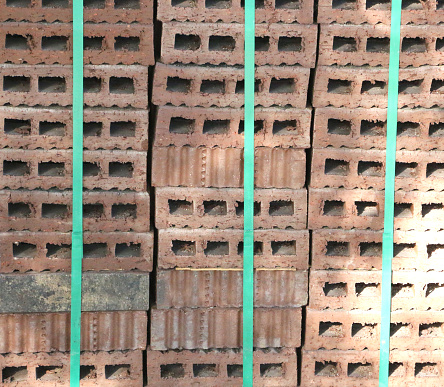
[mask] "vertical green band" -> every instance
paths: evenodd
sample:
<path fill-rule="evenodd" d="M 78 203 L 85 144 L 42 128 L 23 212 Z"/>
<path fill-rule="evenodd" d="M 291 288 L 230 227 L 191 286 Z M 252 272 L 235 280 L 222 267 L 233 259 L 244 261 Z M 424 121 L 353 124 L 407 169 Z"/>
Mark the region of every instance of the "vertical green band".
<path fill-rule="evenodd" d="M 253 315 L 254 293 L 254 227 L 253 223 L 254 209 L 254 97 L 255 71 L 255 0 L 245 0 L 245 44 L 244 83 L 245 87 L 244 118 L 244 234 L 243 267 L 243 386 L 248 387 L 253 386 Z"/>
<path fill-rule="evenodd" d="M 380 358 L 379 371 L 379 387 L 388 387 L 390 344 L 390 329 L 392 266 L 393 251 L 394 217 L 395 170 L 396 162 L 396 147 L 397 125 L 398 101 L 399 65 L 400 43 L 401 11 L 402 0 L 392 0 L 391 19 L 390 48 L 388 92 L 387 125 L 386 158 L 385 185 L 384 220 L 384 226 L 382 256 L 381 308 Z"/>
<path fill-rule="evenodd" d="M 83 185 L 83 0 L 73 0 L 73 172 L 72 235 L 71 280 L 71 315 L 70 370 L 70 387 L 78 387 L 80 383 L 80 347 L 81 325 L 81 301 L 83 242 L 83 201 L 82 197 Z"/>

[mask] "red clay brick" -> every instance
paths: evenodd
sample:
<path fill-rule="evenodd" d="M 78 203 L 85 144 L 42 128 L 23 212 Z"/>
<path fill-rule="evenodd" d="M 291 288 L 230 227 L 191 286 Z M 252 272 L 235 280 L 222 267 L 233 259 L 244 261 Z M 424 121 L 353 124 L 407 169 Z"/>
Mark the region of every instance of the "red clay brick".
<path fill-rule="evenodd" d="M 162 106 L 158 108 L 157 113 L 154 146 L 167 146 L 171 145 L 180 146 L 189 145 L 193 147 L 203 146 L 208 147 L 233 147 L 244 148 L 244 114 L 243 109 L 224 108 L 211 108 Z M 255 147 L 310 148 L 311 108 L 302 109 L 273 107 L 267 108 L 257 107 L 255 111 Z"/>
<path fill-rule="evenodd" d="M 13 106 L 26 105 L 33 106 L 37 105 L 44 106 L 58 105 L 67 106 L 72 104 L 72 66 L 64 65 L 21 65 L 1 64 L 0 69 L 0 104 Z M 148 68 L 144 66 L 106 66 L 86 65 L 84 69 L 84 102 L 85 106 L 119 107 L 123 108 L 128 106 L 145 109 L 148 104 Z"/>
<path fill-rule="evenodd" d="M 177 106 L 184 104 L 188 106 L 217 107 L 231 107 L 238 108 L 244 105 L 244 70 L 240 68 L 227 66 L 221 67 L 207 67 L 188 65 L 175 66 L 157 63 L 155 68 L 153 90 L 153 103 L 157 105 L 171 104 Z M 307 93 L 310 70 L 306 68 L 285 66 L 261 66 L 256 68 L 256 82 L 255 103 L 264 107 L 289 105 L 298 108 L 305 108 L 307 103 Z"/>
<path fill-rule="evenodd" d="M 237 348 L 242 346 L 242 308 L 189 308 L 161 310 L 153 308 L 151 312 L 151 349 L 157 350 L 178 349 L 188 349 Z M 299 347 L 301 343 L 301 308 L 256 308 L 254 314 L 254 347 L 258 348 L 279 347 Z"/>
<path fill-rule="evenodd" d="M 177 147 L 172 146 L 168 147 L 153 147 L 152 186 L 157 187 L 171 186 L 232 188 L 243 187 L 243 148 L 207 148 Z M 260 188 L 283 188 L 300 189 L 305 185 L 305 171 L 306 156 L 304 150 L 295 149 L 269 148 L 262 147 L 255 149 L 255 187 Z"/>
<path fill-rule="evenodd" d="M 163 24 L 162 32 L 162 49 L 161 62 L 171 64 L 177 63 L 210 64 L 244 65 L 244 28 L 243 24 L 199 23 L 184 23 L 170 22 Z M 257 24 L 255 29 L 256 43 L 255 65 L 299 65 L 311 68 L 315 66 L 316 61 L 317 25 L 285 24 Z"/>
<path fill-rule="evenodd" d="M 180 387 L 188 387 L 194 384 L 198 384 L 237 387 L 242 387 L 242 368 L 243 362 L 241 350 L 206 350 L 158 351 L 147 349 L 148 386 L 169 387 L 173 384 Z M 283 349 L 253 350 L 253 385 L 259 387 L 278 386 L 293 386 L 297 384 L 297 355 L 294 349 L 288 348 Z"/>

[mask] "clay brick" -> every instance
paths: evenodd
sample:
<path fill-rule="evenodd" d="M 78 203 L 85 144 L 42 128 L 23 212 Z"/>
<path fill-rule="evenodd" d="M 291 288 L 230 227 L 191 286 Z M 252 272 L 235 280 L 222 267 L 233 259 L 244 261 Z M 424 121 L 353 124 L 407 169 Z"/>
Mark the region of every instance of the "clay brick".
<path fill-rule="evenodd" d="M 359 66 L 368 65 L 389 67 L 390 25 L 336 25 L 321 25 L 318 65 L 348 65 Z M 444 52 L 441 47 L 444 43 L 444 32 L 440 26 L 427 25 L 423 26 L 406 25 L 401 27 L 400 67 L 431 65 L 440 65 L 444 63 Z"/>
<path fill-rule="evenodd" d="M 67 106 L 72 104 L 72 66 L 64 65 L 21 65 L 1 64 L 0 69 L 0 104 L 11 106 L 27 105 L 32 106 L 38 105 L 43 106 L 49 106 L 54 105 Z M 86 65 L 84 69 L 84 102 L 85 106 L 119 107 L 123 108 L 128 106 L 145 109 L 148 104 L 148 68 L 144 66 L 106 66 Z"/>
<path fill-rule="evenodd" d="M 178 349 L 188 349 L 237 348 L 242 346 L 242 308 L 199 308 L 193 309 L 189 308 L 160 310 L 153 308 L 151 312 L 151 349 L 157 350 Z M 301 308 L 256 308 L 254 312 L 254 347 L 258 348 L 277 347 L 297 347 L 301 345 Z"/>
<path fill-rule="evenodd" d="M 339 107 L 347 107 L 354 108 L 359 107 L 370 108 L 374 107 L 387 108 L 388 68 L 318 66 L 316 73 L 313 98 L 313 107 L 320 107 L 330 106 Z M 423 107 L 428 108 L 436 106 L 440 107 L 444 106 L 444 86 L 444 68 L 440 66 L 420 66 L 422 67 L 401 69 L 399 73 L 399 100 L 398 107 Z"/>
<path fill-rule="evenodd" d="M 72 230 L 72 191 L 61 192 L 52 190 L 48 192 L 44 191 L 6 190 L 0 192 L 0 230 L 5 231 L 13 230 L 22 231 L 49 231 L 68 232 Z M 83 193 L 84 212 L 83 217 L 83 231 L 107 232 L 120 231 L 148 232 L 150 228 L 150 200 L 149 193 L 88 191 Z"/>
<path fill-rule="evenodd" d="M 118 23 L 120 22 L 129 24 L 134 22 L 149 24 L 153 21 L 153 0 L 106 0 L 97 2 L 89 1 L 84 1 L 84 19 L 85 25 L 88 23 Z M 45 21 L 50 23 L 55 22 L 72 22 L 72 14 L 73 0 L 55 1 L 41 1 L 32 0 L 28 2 L 17 0 L 0 0 L 0 21 L 19 21 L 38 22 Z"/>
<path fill-rule="evenodd" d="M 187 1 L 181 1 L 169 0 L 159 2 L 157 18 L 163 22 L 174 21 L 186 21 L 215 23 L 221 21 L 225 23 L 244 23 L 245 13 L 242 0 L 222 1 L 205 0 Z M 255 13 L 256 23 L 265 23 L 269 24 L 281 22 L 286 23 L 313 24 L 313 11 L 314 7 L 313 0 L 294 0 L 284 1 L 276 0 L 274 1 L 267 1 L 257 2 Z"/>
<path fill-rule="evenodd" d="M 167 146 L 171 145 L 180 146 L 189 145 L 193 147 L 203 146 L 208 147 L 231 147 L 244 148 L 244 109 L 222 108 L 211 108 L 162 106 L 157 109 L 156 128 L 154 146 Z M 257 107 L 255 111 L 255 147 L 310 148 L 311 108 L 301 109 L 272 107 L 268 108 Z"/>
<path fill-rule="evenodd" d="M 171 186 L 233 188 L 243 187 L 243 148 L 207 148 L 177 147 L 171 146 L 169 147 L 154 147 L 153 151 L 152 180 L 152 186 L 157 187 Z M 262 147 L 255 149 L 255 187 L 260 188 L 283 188 L 300 189 L 305 185 L 305 171 L 306 156 L 304 150 L 295 149 L 269 148 Z"/>
<path fill-rule="evenodd" d="M 189 65 L 168 65 L 157 63 L 155 69 L 153 84 L 153 103 L 157 105 L 171 104 L 177 106 L 184 104 L 188 106 L 217 107 L 231 107 L 238 108 L 244 105 L 244 70 L 240 68 L 227 66 L 221 67 L 205 67 Z M 256 82 L 255 103 L 264 107 L 289 105 L 298 108 L 305 108 L 307 103 L 307 92 L 310 73 L 308 68 L 285 66 L 261 66 L 256 68 Z"/>
<path fill-rule="evenodd" d="M 180 387 L 187 387 L 196 383 L 207 385 L 242 387 L 242 370 L 243 362 L 241 350 L 199 350 L 191 351 L 187 350 L 177 351 L 158 351 L 147 349 L 148 386 L 169 387 L 173 384 Z M 288 348 L 283 349 L 253 350 L 253 385 L 259 387 L 276 386 L 291 386 L 297 384 L 297 355 L 294 349 Z"/>
<path fill-rule="evenodd" d="M 184 308 L 220 307 L 228 308 L 241 307 L 243 303 L 242 299 L 243 295 L 242 283 L 243 274 L 242 269 L 234 270 L 188 270 L 178 269 L 176 270 L 158 270 L 156 280 L 156 305 L 157 309 Z M 298 307 L 306 305 L 308 301 L 308 271 L 296 271 L 291 270 L 256 270 L 254 276 L 255 288 L 254 303 L 255 307 Z"/>
<path fill-rule="evenodd" d="M 59 109 L 16 107 L 0 106 L 0 148 L 47 149 L 67 149 L 72 148 L 72 110 L 63 108 Z M 148 151 L 148 110 L 98 109 L 85 108 L 84 113 L 84 132 L 83 143 L 84 149 L 91 150 L 104 149 L 108 150 L 117 149 L 132 149 L 138 151 Z"/>
<path fill-rule="evenodd" d="M 65 65 L 72 64 L 72 25 L 59 23 L 42 24 L 38 23 L 8 23 L 0 23 L 0 62 L 5 63 L 28 64 L 32 65 L 39 64 L 60 64 Z M 98 65 L 106 64 L 113 65 L 123 64 L 128 65 L 138 64 L 146 66 L 154 65 L 153 30 L 153 25 L 88 24 L 84 25 L 84 63 Z"/>
<path fill-rule="evenodd" d="M 68 189 L 72 187 L 72 150 L 29 150 L 1 149 L 0 154 L 0 188 L 20 189 L 19 188 L 48 190 L 54 187 L 60 189 Z M 83 151 L 83 168 L 84 174 L 83 187 L 87 189 L 99 189 L 108 190 L 117 189 L 121 190 L 146 191 L 147 187 L 147 157 L 146 152 L 111 150 L 113 151 Z"/>
<path fill-rule="evenodd" d="M 317 351 L 302 351 L 302 385 L 320 387 L 354 387 L 358 386 L 369 387 L 378 387 L 379 351 L 330 351 L 321 350 Z M 442 386 L 443 380 L 444 365 L 442 359 L 443 355 L 442 351 L 391 351 L 390 356 L 389 377 L 390 385 L 397 386 L 437 387 Z"/>
<path fill-rule="evenodd" d="M 203 268 L 213 268 L 218 267 L 228 269 L 243 268 L 243 230 L 225 230 L 209 229 L 205 230 L 173 229 L 165 230 L 159 230 L 158 241 L 158 267 L 164 269 L 180 267 Z M 254 262 L 255 268 L 261 268 L 272 269 L 276 268 L 304 270 L 308 270 L 309 238 L 308 231 L 304 230 L 255 230 L 254 235 L 255 242 L 254 247 Z M 222 245 L 226 250 L 221 252 L 213 248 Z"/>
<path fill-rule="evenodd" d="M 170 227 L 211 228 L 225 229 L 230 228 L 243 229 L 243 214 L 244 194 L 243 189 L 221 188 L 223 189 L 207 188 L 158 187 L 156 191 L 156 215 L 155 220 L 156 228 L 161 229 Z M 254 218 L 255 228 L 306 229 L 307 205 L 307 193 L 305 189 L 297 190 L 275 189 L 260 189 L 254 191 L 255 201 L 255 209 Z"/>
<path fill-rule="evenodd" d="M 25 385 L 30 387 L 51 386 L 69 386 L 70 364 L 70 353 L 57 353 L 12 354 L 0 355 L 0 372 L 4 386 L 14 386 Z M 93 386 L 114 387 L 120 386 L 129 387 L 137 387 L 143 385 L 142 351 L 131 351 L 117 352 L 83 352 L 80 357 L 80 386 L 85 387 Z"/>
<path fill-rule="evenodd" d="M 40 313 L 18 314 L 0 314 L 0 353 L 10 353 L 69 351 L 70 347 L 70 313 Z M 117 312 L 83 312 L 81 326 L 81 351 L 145 350 L 146 349 L 147 313 L 143 311 L 132 312 L 124 311 Z"/>
<path fill-rule="evenodd" d="M 326 148 L 330 146 L 337 148 L 342 147 L 368 149 L 386 149 L 386 126 L 387 110 L 375 108 L 366 109 L 330 108 L 317 108 L 315 112 L 313 139 L 313 148 Z M 441 139 L 444 134 L 444 117 L 441 109 L 398 109 L 397 149 L 416 150 L 444 150 Z"/>
<path fill-rule="evenodd" d="M 210 64 L 244 65 L 244 25 L 240 24 L 202 23 L 182 23 L 170 22 L 164 24 L 162 30 L 161 62 L 171 64 L 177 63 Z M 256 44 L 255 65 L 299 65 L 311 68 L 315 66 L 316 61 L 317 25 L 285 24 L 258 24 L 255 29 Z"/>
<path fill-rule="evenodd" d="M 0 272 L 4 273 L 33 271 L 68 272 L 71 268 L 71 233 L 59 233 L 7 232 L 9 233 L 0 233 L 0 250 L 2 259 L 0 265 Z M 84 271 L 135 270 L 150 272 L 153 267 L 152 257 L 153 253 L 153 233 L 83 233 L 84 246 L 82 267 Z"/>

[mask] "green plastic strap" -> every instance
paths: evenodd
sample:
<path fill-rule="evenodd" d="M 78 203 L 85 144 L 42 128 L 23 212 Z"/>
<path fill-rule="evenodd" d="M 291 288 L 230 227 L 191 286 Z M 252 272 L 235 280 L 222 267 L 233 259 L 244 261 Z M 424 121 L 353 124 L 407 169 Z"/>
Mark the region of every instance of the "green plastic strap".
<path fill-rule="evenodd" d="M 391 296 L 392 269 L 394 221 L 395 165 L 396 167 L 396 147 L 397 125 L 398 101 L 399 65 L 400 43 L 401 13 L 401 6 L 402 0 L 392 0 L 391 19 L 390 48 L 388 92 L 387 125 L 386 158 L 385 183 L 384 224 L 382 255 L 381 322 L 380 345 L 379 387 L 388 387 L 390 344 Z"/>
<path fill-rule="evenodd" d="M 254 210 L 254 98 L 255 70 L 255 0 L 245 0 L 245 35 L 244 86 L 245 90 L 244 97 L 244 234 L 243 265 L 243 386 L 248 387 L 253 386 L 253 315 L 254 293 L 254 226 L 253 222 Z"/>
<path fill-rule="evenodd" d="M 80 383 L 80 348 L 81 326 L 81 300 L 83 244 L 83 199 L 82 195 L 83 191 L 83 0 L 73 0 L 73 188 L 72 245 L 71 268 L 71 322 L 70 363 L 70 387 L 78 387 Z"/>

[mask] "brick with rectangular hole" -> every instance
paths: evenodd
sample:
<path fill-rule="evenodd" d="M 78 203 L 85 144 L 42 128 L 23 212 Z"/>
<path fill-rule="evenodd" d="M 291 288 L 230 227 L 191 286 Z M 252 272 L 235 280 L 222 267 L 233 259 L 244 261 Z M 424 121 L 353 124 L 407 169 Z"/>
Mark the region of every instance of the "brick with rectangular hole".
<path fill-rule="evenodd" d="M 244 65 L 244 26 L 240 24 L 182 23 L 170 22 L 164 24 L 162 29 L 161 58 L 162 63 L 172 64 L 176 63 L 211 64 Z M 317 37 L 317 29 L 315 25 L 288 24 L 257 24 L 255 33 L 256 45 L 255 61 L 256 65 L 299 65 L 311 68 L 315 66 L 315 60 Z"/>
<path fill-rule="evenodd" d="M 313 107 L 324 107 L 328 106 L 356 108 L 357 107 L 370 108 L 374 107 L 381 108 L 387 108 L 388 72 L 388 68 L 335 66 L 318 66 L 316 73 L 313 95 Z M 399 71 L 399 95 L 398 108 L 404 108 L 423 107 L 427 108 L 444 106 L 444 68 L 440 66 L 423 66 L 415 68 L 404 68 Z"/>
<path fill-rule="evenodd" d="M 156 187 L 173 186 L 198 187 L 235 188 L 243 186 L 243 148 L 200 148 L 168 146 L 170 147 L 153 147 L 152 186 Z M 261 147 L 255 149 L 255 187 L 260 188 L 283 188 L 300 189 L 305 185 L 305 171 L 306 156 L 304 150 L 288 148 L 271 148 Z"/>
<path fill-rule="evenodd" d="M 67 65 L 72 64 L 72 28 L 71 24 L 55 23 L 46 24 L 32 23 L 0 23 L 0 61 L 4 63 L 29 64 L 56 64 Z M 127 65 L 137 64 L 147 66 L 154 64 L 153 33 L 153 25 L 90 24 L 86 23 L 84 27 L 84 63 L 96 65 L 116 65 L 120 64 Z"/>
<path fill-rule="evenodd" d="M 11 354 L 0 355 L 0 370 L 2 385 L 24 385 L 31 387 L 35 387 L 66 384 L 70 377 L 70 352 L 41 353 Z M 82 352 L 80 356 L 80 386 L 84 387 L 95 386 L 105 387 L 112 386 L 139 387 L 143 382 L 142 350 L 135 351 L 91 352 Z"/>
<path fill-rule="evenodd" d="M 23 65 L 1 64 L 0 69 L 0 104 L 12 106 L 26 105 L 31 106 L 49 106 L 53 105 L 68 106 L 72 104 L 72 66 L 52 65 Z M 84 105 L 92 107 L 96 106 L 107 107 L 112 107 L 116 106 L 120 108 L 127 107 L 146 109 L 148 102 L 148 68 L 144 66 L 135 66 L 85 65 L 84 70 Z"/>
<path fill-rule="evenodd" d="M 31 271 L 38 272 L 46 271 L 53 272 L 67 272 L 71 270 L 71 258 L 72 246 L 70 233 L 53 232 L 49 233 L 38 233 L 26 231 L 20 232 L 6 232 L 0 233 L 0 250 L 2 258 L 0 265 L 0 272 L 6 273 Z M 84 271 L 135 270 L 146 272 L 152 271 L 153 265 L 152 259 L 153 253 L 153 234 L 148 232 L 142 233 L 128 232 L 124 233 L 107 233 L 103 232 L 97 233 L 85 232 L 83 236 L 83 257 L 82 266 Z"/>
<path fill-rule="evenodd" d="M 243 264 L 243 230 L 226 230 L 208 229 L 204 230 L 188 229 L 172 229 L 159 230 L 158 255 L 158 265 L 160 269 L 181 268 L 223 268 L 227 269 L 242 268 Z M 275 268 L 303 270 L 308 269 L 309 238 L 308 231 L 304 230 L 255 230 L 254 235 L 254 268 L 274 269 Z"/>
<path fill-rule="evenodd" d="M 217 67 L 205 67 L 190 65 L 168 65 L 157 63 L 155 69 L 153 84 L 153 104 L 158 105 L 171 104 L 175 106 L 179 105 L 209 107 L 231 107 L 238 108 L 244 106 L 244 69 L 229 66 Z M 308 68 L 284 66 L 261 66 L 256 69 L 255 94 L 255 103 L 264 107 L 289 105 L 298 108 L 306 108 L 307 94 L 310 71 Z"/>
<path fill-rule="evenodd" d="M 157 350 L 180 349 L 190 349 L 237 348 L 242 346 L 242 308 L 181 308 L 163 309 L 151 308 L 151 349 Z M 254 308 L 254 347 L 258 348 L 277 347 L 299 347 L 301 343 L 301 308 Z"/>
<path fill-rule="evenodd" d="M 68 232 L 72 230 L 72 191 L 53 191 L 2 190 L 0 194 L 0 231 L 7 231 L 11 230 L 24 231 Z M 83 231 L 106 232 L 122 231 L 147 232 L 150 228 L 150 198 L 148 192 L 123 192 L 85 191 L 83 195 Z"/>
<path fill-rule="evenodd" d="M 187 387 L 195 383 L 213 385 L 241 386 L 243 365 L 242 350 L 199 350 L 159 351 L 147 349 L 148 386 L 170 387 L 173 380 L 175 386 Z M 263 350 L 255 349 L 253 353 L 253 382 L 255 386 L 262 387 L 269 386 L 271 382 L 276 386 L 284 386 L 293 385 L 297 379 L 297 354 L 293 348 L 280 348 Z"/>
<path fill-rule="evenodd" d="M 157 109 L 156 128 L 154 142 L 154 146 L 167 146 L 171 145 L 180 146 L 231 147 L 244 148 L 244 114 L 243 109 L 225 108 L 213 108 L 162 106 Z M 254 127 L 256 147 L 310 148 L 311 108 L 302 109 L 273 107 L 267 108 L 257 107 L 255 111 L 255 118 Z"/>

